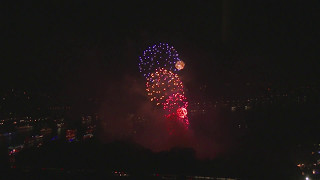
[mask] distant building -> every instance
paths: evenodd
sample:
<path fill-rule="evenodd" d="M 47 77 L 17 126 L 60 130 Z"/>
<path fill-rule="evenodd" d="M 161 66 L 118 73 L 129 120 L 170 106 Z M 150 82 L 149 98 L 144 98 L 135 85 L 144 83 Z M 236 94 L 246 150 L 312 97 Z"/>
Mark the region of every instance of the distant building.
<path fill-rule="evenodd" d="M 77 130 L 75 129 L 70 129 L 66 130 L 66 139 L 68 142 L 72 142 L 76 140 Z"/>

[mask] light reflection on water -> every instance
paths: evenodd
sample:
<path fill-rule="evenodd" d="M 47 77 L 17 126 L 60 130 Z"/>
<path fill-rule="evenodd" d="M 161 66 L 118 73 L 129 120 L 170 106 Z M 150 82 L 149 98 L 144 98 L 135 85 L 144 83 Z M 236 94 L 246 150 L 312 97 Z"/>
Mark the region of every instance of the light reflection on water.
<path fill-rule="evenodd" d="M 17 130 L 14 132 L 8 132 L 0 134 L 0 142 L 1 144 L 5 144 L 7 147 L 12 146 L 16 146 L 24 144 L 24 142 L 26 139 L 36 135 L 41 135 L 39 131 L 37 131 L 33 128 L 28 128 L 30 129 Z M 43 135 L 46 137 L 51 139 L 53 137 L 57 137 L 57 139 L 60 139 L 64 134 L 65 128 L 58 128 L 55 130 L 51 130 L 53 131 L 49 134 Z"/>

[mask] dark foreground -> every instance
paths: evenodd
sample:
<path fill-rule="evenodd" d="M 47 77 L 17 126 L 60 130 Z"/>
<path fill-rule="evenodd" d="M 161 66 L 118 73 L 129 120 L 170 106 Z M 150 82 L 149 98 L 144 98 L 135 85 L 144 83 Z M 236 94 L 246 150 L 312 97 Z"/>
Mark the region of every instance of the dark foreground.
<path fill-rule="evenodd" d="M 57 141 L 34 149 L 27 149 L 16 155 L 14 164 L 2 168 L 1 177 L 5 179 L 221 179 L 226 179 L 230 180 L 237 179 L 302 179 L 298 169 L 294 164 L 286 164 L 270 166 L 273 164 L 259 164 L 259 160 L 250 159 L 236 155 L 231 158 L 219 157 L 213 160 L 198 160 L 193 149 L 185 148 L 174 148 L 170 150 L 156 153 L 142 147 L 136 144 L 125 142 L 115 142 L 104 144 L 94 141 L 83 143 L 79 142 L 69 143 Z"/>

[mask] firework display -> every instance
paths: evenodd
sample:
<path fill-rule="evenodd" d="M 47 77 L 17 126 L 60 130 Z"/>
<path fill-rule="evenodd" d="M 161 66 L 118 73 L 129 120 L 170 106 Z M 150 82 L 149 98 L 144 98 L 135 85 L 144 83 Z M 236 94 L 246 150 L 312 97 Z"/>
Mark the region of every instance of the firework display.
<path fill-rule="evenodd" d="M 182 108 L 187 108 L 188 104 L 186 97 L 185 98 L 184 94 L 176 93 L 168 97 L 164 103 L 163 104 L 163 109 L 167 111 L 168 114 L 175 113 L 176 113 L 177 109 Z"/>
<path fill-rule="evenodd" d="M 178 108 L 176 112 L 177 115 L 180 121 L 182 121 L 186 127 L 187 129 L 189 125 L 189 121 L 187 115 L 187 109 L 183 107 L 179 108 Z"/>
<path fill-rule="evenodd" d="M 176 93 L 169 96 L 169 97 L 163 104 L 163 108 L 165 111 L 166 115 L 165 115 L 168 119 L 172 119 L 172 117 L 175 117 L 176 120 L 178 120 L 184 124 L 187 129 L 189 125 L 189 121 L 187 115 L 187 111 L 188 103 L 186 97 L 185 98 L 184 94 Z"/>
<path fill-rule="evenodd" d="M 175 72 L 177 69 L 175 67 L 176 62 L 180 61 L 178 54 L 174 47 L 169 45 L 165 43 L 159 43 L 148 48 L 143 52 L 143 56 L 139 57 L 140 62 L 139 63 L 139 69 L 142 74 L 147 78 L 153 72 L 157 69 L 160 68 L 165 68 L 170 71 Z"/>
<path fill-rule="evenodd" d="M 176 72 L 184 69 L 185 63 L 179 59 L 178 54 L 174 47 L 169 45 L 165 43 L 160 43 L 150 47 L 143 52 L 143 56 L 139 57 L 139 70 L 147 80 L 146 85 L 146 90 L 151 102 L 157 107 L 162 107 L 164 111 L 164 115 L 169 123 L 170 124 L 169 131 L 171 135 L 175 126 L 176 128 L 177 126 L 173 124 L 183 124 L 182 127 L 188 129 L 189 125 L 189 121 L 187 115 L 187 111 L 188 103 L 187 99 L 184 94 L 184 89 L 183 84 L 180 79 Z"/>
<path fill-rule="evenodd" d="M 146 86 L 147 86 L 146 90 L 151 101 L 155 102 L 157 106 L 164 102 L 169 96 L 175 93 L 177 93 L 184 94 L 183 87 L 183 85 L 181 81 L 177 74 L 175 74 L 163 68 L 161 68 L 152 73 L 151 73 L 149 78 L 147 78 L 147 81 Z"/>
<path fill-rule="evenodd" d="M 184 61 L 180 60 L 181 61 L 177 61 L 175 65 L 176 69 L 178 70 L 182 70 L 183 69 L 185 65 Z"/>
<path fill-rule="evenodd" d="M 179 118 L 185 118 L 187 115 L 187 109 L 183 107 L 179 108 L 178 108 L 176 112 Z"/>

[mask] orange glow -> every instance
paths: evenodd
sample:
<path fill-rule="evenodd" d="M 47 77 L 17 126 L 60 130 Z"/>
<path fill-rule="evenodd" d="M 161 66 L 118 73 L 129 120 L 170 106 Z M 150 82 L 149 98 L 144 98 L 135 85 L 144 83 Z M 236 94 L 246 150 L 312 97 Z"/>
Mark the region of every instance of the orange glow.
<path fill-rule="evenodd" d="M 184 69 L 185 63 L 181 60 L 179 61 L 177 61 L 175 65 L 176 69 L 180 70 Z"/>

